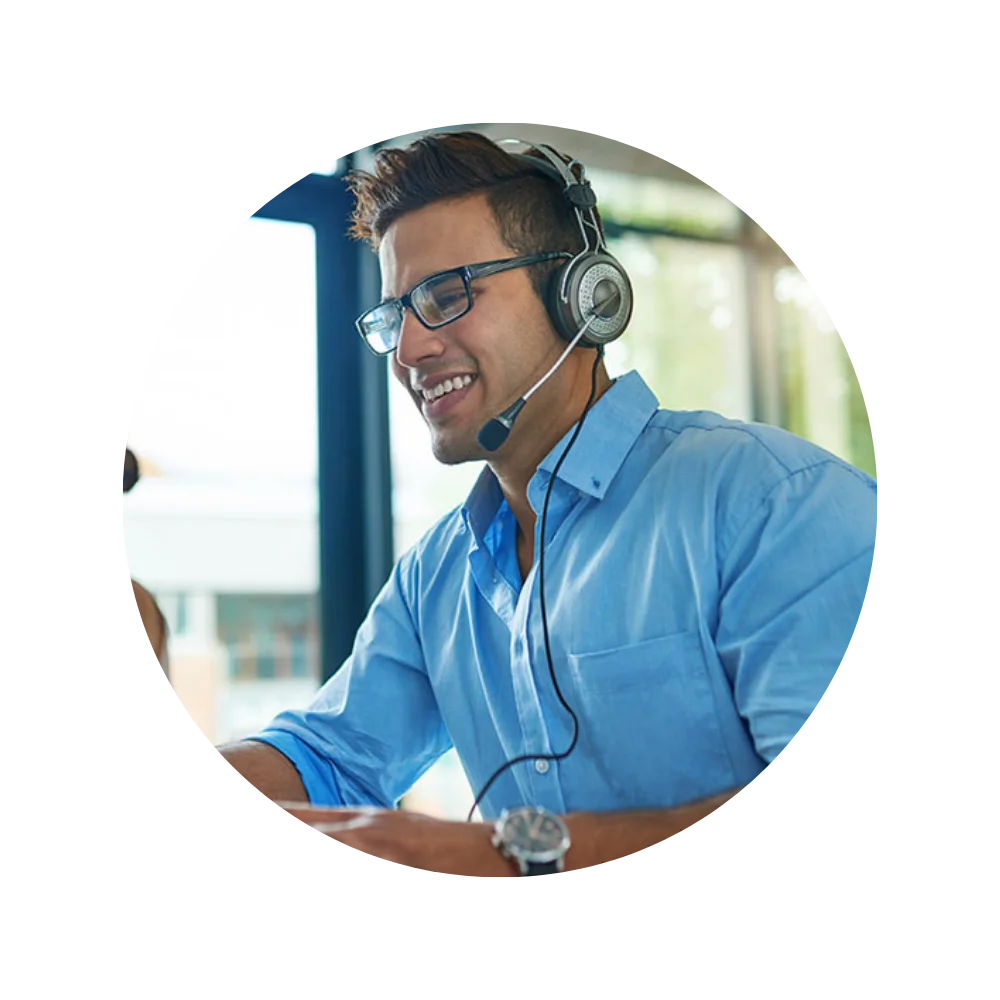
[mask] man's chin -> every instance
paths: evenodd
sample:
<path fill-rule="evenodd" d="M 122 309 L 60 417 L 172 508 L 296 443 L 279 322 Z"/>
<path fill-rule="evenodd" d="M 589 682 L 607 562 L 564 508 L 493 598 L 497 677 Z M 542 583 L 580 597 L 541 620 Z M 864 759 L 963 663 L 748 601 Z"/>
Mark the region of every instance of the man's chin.
<path fill-rule="evenodd" d="M 469 450 L 461 451 L 446 449 L 433 448 L 433 453 L 435 458 L 440 464 L 449 465 L 453 465 L 462 464 L 470 461 L 481 460 L 484 456 L 480 453 L 473 453 Z"/>
<path fill-rule="evenodd" d="M 431 436 L 431 444 L 433 455 L 439 463 L 447 465 L 455 465 L 471 461 L 484 460 L 485 454 L 475 438 L 470 440 L 453 438 L 449 435 L 437 434 L 432 431 Z"/>

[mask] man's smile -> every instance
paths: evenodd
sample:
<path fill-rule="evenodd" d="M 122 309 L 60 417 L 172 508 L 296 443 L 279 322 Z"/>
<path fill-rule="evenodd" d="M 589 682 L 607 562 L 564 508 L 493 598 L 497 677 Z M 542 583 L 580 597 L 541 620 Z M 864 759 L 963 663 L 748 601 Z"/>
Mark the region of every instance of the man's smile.
<path fill-rule="evenodd" d="M 462 373 L 441 374 L 418 381 L 410 388 L 420 402 L 422 411 L 426 417 L 431 418 L 441 416 L 455 408 L 461 401 L 468 396 L 472 386 L 477 380 L 479 376 L 466 372 Z"/>

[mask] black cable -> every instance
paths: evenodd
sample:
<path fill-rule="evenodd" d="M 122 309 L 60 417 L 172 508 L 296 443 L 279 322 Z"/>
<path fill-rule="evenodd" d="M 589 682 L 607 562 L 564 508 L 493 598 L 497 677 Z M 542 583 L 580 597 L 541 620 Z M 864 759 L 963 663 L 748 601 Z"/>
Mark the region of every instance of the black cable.
<path fill-rule="evenodd" d="M 466 821 L 471 822 L 477 807 L 495 780 L 509 768 L 521 762 L 543 760 L 559 761 L 568 757 L 577 744 L 579 732 L 579 719 L 566 700 L 559 686 L 555 673 L 551 651 L 546 608 L 544 574 L 547 513 L 552 488 L 561 466 L 578 438 L 587 415 L 593 405 L 596 393 L 598 368 L 603 355 L 603 347 L 598 347 L 592 371 L 590 394 L 572 437 L 554 467 L 546 490 L 541 516 L 540 530 L 539 575 L 540 605 L 545 651 L 551 679 L 558 699 L 573 720 L 573 736 L 567 749 L 560 753 L 535 753 L 518 756 L 504 763 L 492 774 L 476 797 Z"/>

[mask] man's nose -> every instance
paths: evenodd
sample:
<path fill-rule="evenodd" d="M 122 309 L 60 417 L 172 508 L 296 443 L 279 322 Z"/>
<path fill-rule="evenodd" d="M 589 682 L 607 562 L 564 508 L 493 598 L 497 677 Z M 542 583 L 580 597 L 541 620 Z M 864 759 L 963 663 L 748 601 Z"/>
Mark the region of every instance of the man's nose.
<path fill-rule="evenodd" d="M 445 343 L 439 331 L 431 330 L 424 326 L 410 310 L 406 309 L 403 316 L 396 349 L 396 361 L 405 368 L 413 368 L 428 359 L 439 356 L 445 351 Z"/>

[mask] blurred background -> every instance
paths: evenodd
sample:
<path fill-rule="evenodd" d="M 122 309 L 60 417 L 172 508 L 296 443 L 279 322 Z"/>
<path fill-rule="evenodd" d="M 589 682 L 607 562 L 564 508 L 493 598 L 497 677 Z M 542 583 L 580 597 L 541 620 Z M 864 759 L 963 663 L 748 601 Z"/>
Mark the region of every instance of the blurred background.
<path fill-rule="evenodd" d="M 253 734 L 284 708 L 304 705 L 349 653 L 355 630 L 398 555 L 469 492 L 481 465 L 444 467 L 433 460 L 423 422 L 383 361 L 370 355 L 353 328 L 354 317 L 380 297 L 376 257 L 344 234 L 351 205 L 342 178 L 349 167 L 370 165 L 373 146 L 303 178 L 257 212 L 170 316 L 169 336 L 156 345 L 140 385 L 128 442 L 140 460 L 141 480 L 124 499 L 125 541 L 131 575 L 153 593 L 169 625 L 170 679 L 177 696 L 213 744 Z M 739 208 L 683 170 L 641 151 L 591 134 L 521 123 L 454 126 L 548 143 L 584 162 L 598 197 L 611 251 L 629 271 L 636 295 L 631 327 L 606 353 L 611 376 L 637 367 L 666 409 L 713 409 L 727 416 L 779 425 L 819 444 L 874 476 L 876 469 L 868 417 L 853 367 L 832 321 L 791 259 Z M 440 816 L 464 819 L 473 798 L 456 757 L 450 752 L 424 776 L 401 805 Z M 379 146 L 406 145 L 415 135 L 392 138 Z"/>

